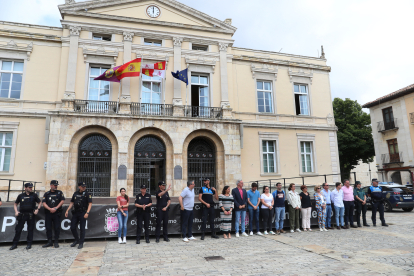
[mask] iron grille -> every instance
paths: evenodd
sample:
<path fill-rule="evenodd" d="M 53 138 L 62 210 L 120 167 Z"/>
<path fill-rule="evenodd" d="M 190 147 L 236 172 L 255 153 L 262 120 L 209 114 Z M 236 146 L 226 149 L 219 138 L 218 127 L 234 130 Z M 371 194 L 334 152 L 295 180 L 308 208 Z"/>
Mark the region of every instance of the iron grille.
<path fill-rule="evenodd" d="M 383 132 L 388 130 L 397 129 L 398 129 L 398 122 L 396 117 L 395 119 L 388 121 L 381 121 L 377 123 L 377 128 L 378 132 Z"/>
<path fill-rule="evenodd" d="M 384 154 L 381 155 L 382 164 L 400 163 L 403 163 L 403 154 L 402 152 L 392 154 L 388 153 Z"/>
<path fill-rule="evenodd" d="M 197 106 L 185 106 L 185 116 L 188 117 L 210 118 L 213 119 L 221 119 L 223 116 L 221 107 L 217 107 Z"/>
<path fill-rule="evenodd" d="M 141 115 L 162 116 L 172 116 L 173 114 L 173 105 L 167 104 L 159 104 L 139 103 L 131 103 L 131 114 L 136 115 Z"/>
<path fill-rule="evenodd" d="M 107 137 L 97 134 L 93 134 L 83 139 L 79 146 L 78 167 L 78 177 L 77 175 L 78 182 L 85 182 L 87 185 L 87 191 L 96 197 L 110 197 L 111 175 L 111 165 L 112 147 L 111 143 Z"/>
<path fill-rule="evenodd" d="M 118 109 L 118 102 L 114 101 L 101 101 L 81 100 L 75 100 L 74 105 L 74 110 L 75 112 L 86 113 L 117 113 Z"/>

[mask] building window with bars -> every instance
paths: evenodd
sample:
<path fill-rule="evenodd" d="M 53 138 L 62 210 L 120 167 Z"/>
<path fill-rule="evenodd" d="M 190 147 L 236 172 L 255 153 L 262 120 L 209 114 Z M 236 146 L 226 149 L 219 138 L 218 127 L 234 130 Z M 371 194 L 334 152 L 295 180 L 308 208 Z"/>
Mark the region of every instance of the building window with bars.
<path fill-rule="evenodd" d="M 263 172 L 266 173 L 273 173 L 277 172 L 276 159 L 276 141 L 262 141 L 262 145 L 263 163 Z"/>
<path fill-rule="evenodd" d="M 3 60 L 0 60 L 0 98 L 9 98 L 20 99 L 23 75 L 24 62 Z"/>
<path fill-rule="evenodd" d="M 314 172 L 313 157 L 313 143 L 311 142 L 300 142 L 301 158 L 301 164 L 302 172 L 305 173 L 309 173 Z"/>
<path fill-rule="evenodd" d="M 10 168 L 10 164 L 12 148 L 13 137 L 13 133 L 9 132 L 0 132 L 0 172 L 9 172 Z"/>
<path fill-rule="evenodd" d="M 272 86 L 271 82 L 265 81 L 257 81 L 257 90 L 258 106 L 258 110 L 259 112 L 268 113 L 273 113 Z"/>
<path fill-rule="evenodd" d="M 299 84 L 294 84 L 295 107 L 296 111 L 296 115 L 310 115 L 309 108 L 309 104 L 308 89 L 307 85 Z"/>
<path fill-rule="evenodd" d="M 110 83 L 106 81 L 96 80 L 93 79 L 97 77 L 104 73 L 109 67 L 104 68 L 102 67 L 96 67 L 94 66 L 90 68 L 89 78 L 88 99 L 88 100 L 99 101 L 109 101 L 110 91 Z"/>

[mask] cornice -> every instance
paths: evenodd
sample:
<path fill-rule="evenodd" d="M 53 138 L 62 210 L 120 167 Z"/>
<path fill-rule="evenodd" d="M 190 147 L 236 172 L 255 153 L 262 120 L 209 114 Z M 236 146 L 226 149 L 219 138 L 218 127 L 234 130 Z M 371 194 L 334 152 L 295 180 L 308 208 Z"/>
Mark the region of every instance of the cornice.
<path fill-rule="evenodd" d="M 242 121 L 243 128 L 244 127 L 261 128 L 265 128 L 286 129 L 291 129 L 312 130 L 333 131 L 334 131 L 338 130 L 336 126 L 330 126 L 310 125 L 289 124 L 265 123 L 248 122 Z"/>
<path fill-rule="evenodd" d="M 214 74 L 216 63 L 220 60 L 217 58 L 208 58 L 200 56 L 186 56 L 185 59 L 185 61 L 187 65 L 188 68 L 190 64 L 197 65 L 205 65 L 212 66 L 213 72 Z"/>
<path fill-rule="evenodd" d="M 11 40 L 6 44 L 0 44 L 0 50 L 12 51 L 17 52 L 21 52 L 26 54 L 27 56 L 27 60 L 30 60 L 30 56 L 33 50 L 33 42 L 29 43 L 31 44 L 27 44 L 24 46 L 18 45 L 12 40 Z"/>
<path fill-rule="evenodd" d="M 58 36 L 38 33 L 26 32 L 18 30 L 17 30 L 0 29 L 0 36 L 5 37 L 16 37 L 28 39 L 33 40 L 40 40 L 47 41 L 60 42 L 62 37 Z"/>
<path fill-rule="evenodd" d="M 6 25 L 23 27 L 36 28 L 40 29 L 55 30 L 62 31 L 62 29 L 61 27 L 57 27 L 42 25 L 29 24 L 17 22 L 7 21 L 0 21 L 0 25 Z"/>
<path fill-rule="evenodd" d="M 205 28 L 220 32 L 234 34 L 237 28 L 220 20 L 213 17 L 174 0 L 155 0 L 158 2 L 192 16 L 210 24 L 218 28 Z M 96 8 L 98 8 L 123 5 L 131 3 L 144 2 L 144 0 L 109 0 L 89 1 L 77 3 L 72 0 L 66 0 L 65 5 L 59 5 L 58 7 L 62 15 L 63 14 L 75 13 L 79 13 L 86 14 L 80 11 L 90 10 Z M 150 24 L 156 23 L 161 21 L 159 21 L 144 19 L 146 23 L 151 22 Z M 185 24 L 178 24 L 184 26 L 192 26 Z M 160 24 L 167 23 L 169 22 L 163 22 Z M 121 18 L 128 18 L 126 17 L 118 17 Z"/>
<path fill-rule="evenodd" d="M 277 52 L 262 50 L 246 48 L 238 47 L 232 47 L 232 50 L 236 50 L 243 51 L 251 52 L 270 55 L 275 55 L 286 56 L 294 58 L 303 59 L 308 59 L 322 61 L 327 61 L 327 59 L 315 57 L 298 55 L 286 53 Z"/>
<path fill-rule="evenodd" d="M 306 72 L 302 69 L 300 67 L 299 71 L 294 71 L 290 68 L 288 69 L 288 73 L 290 80 L 290 82 L 293 82 L 293 77 L 304 77 L 309 78 L 311 83 L 312 83 L 313 75 L 313 71 L 314 70 L 310 69 L 310 72 Z"/>
<path fill-rule="evenodd" d="M 114 64 L 119 54 L 119 53 L 117 49 L 114 51 L 106 51 L 104 47 L 100 47 L 96 49 L 87 49 L 84 45 L 83 49 L 83 53 L 85 62 L 86 62 L 88 55 L 98 56 L 102 56 L 111 57 L 114 59 Z"/>
<path fill-rule="evenodd" d="M 275 69 L 273 66 L 268 66 L 267 64 L 263 64 L 261 68 L 258 68 L 254 65 L 256 64 L 251 64 L 251 70 L 253 79 L 254 78 L 256 78 L 256 73 L 260 73 L 269 74 L 275 75 L 274 76 L 275 81 L 277 78 L 278 71 L 278 67 L 277 65 Z"/>

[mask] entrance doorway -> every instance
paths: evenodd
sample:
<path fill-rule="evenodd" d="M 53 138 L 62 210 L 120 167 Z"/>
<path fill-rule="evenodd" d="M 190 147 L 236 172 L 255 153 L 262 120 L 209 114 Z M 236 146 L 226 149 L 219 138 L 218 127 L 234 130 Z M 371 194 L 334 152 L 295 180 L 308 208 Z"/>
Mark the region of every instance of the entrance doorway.
<path fill-rule="evenodd" d="M 192 117 L 197 117 L 201 116 L 202 117 L 208 115 L 209 109 L 209 80 L 207 76 L 199 75 L 191 75 L 191 95 Z"/>
<path fill-rule="evenodd" d="M 165 164 L 166 148 L 164 144 L 161 140 L 154 136 L 148 135 L 150 136 L 145 136 L 138 140 L 135 146 L 134 153 L 134 187 L 133 189 L 134 195 L 140 193 L 140 188 L 142 184 L 147 185 L 147 192 L 154 196 L 158 188 L 158 181 L 165 181 Z"/>
<path fill-rule="evenodd" d="M 189 144 L 188 149 L 188 181 L 195 180 L 195 192 L 197 195 L 201 186 L 202 188 L 203 183 L 202 179 L 206 177 L 210 179 L 210 186 L 216 188 L 216 157 L 215 148 L 214 144 L 207 139 L 202 137 L 194 138 Z"/>
<path fill-rule="evenodd" d="M 398 170 L 398 172 L 394 172 L 391 176 L 391 178 L 392 182 L 400 184 L 402 184 L 401 174 Z"/>
<path fill-rule="evenodd" d="M 93 134 L 84 138 L 81 142 L 79 147 L 78 162 L 78 167 L 77 182 L 85 182 L 87 185 L 87 191 L 94 197 L 110 197 L 111 175 L 111 166 L 112 146 L 110 140 L 105 136 L 98 134 Z"/>

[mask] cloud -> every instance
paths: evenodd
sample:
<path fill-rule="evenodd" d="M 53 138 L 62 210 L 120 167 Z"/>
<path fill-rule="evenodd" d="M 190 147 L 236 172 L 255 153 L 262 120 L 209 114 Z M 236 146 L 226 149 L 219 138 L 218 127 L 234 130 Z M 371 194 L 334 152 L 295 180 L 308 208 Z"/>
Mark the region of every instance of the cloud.
<path fill-rule="evenodd" d="M 222 20 L 232 17 L 233 23 L 238 29 L 234 37 L 236 46 L 263 50 L 278 51 L 283 48 L 281 52 L 300 55 L 315 56 L 320 55 L 320 46 L 324 45 L 328 65 L 332 67 L 331 78 L 332 97 L 350 98 L 356 100 L 362 104 L 399 89 L 413 83 L 414 51 L 412 51 L 411 36 L 413 30 L 412 15 L 414 8 L 414 2 L 409 0 L 390 1 L 378 0 L 352 0 L 342 1 L 320 0 L 257 0 L 253 1 L 241 0 L 211 0 L 207 1 L 181 0 L 182 3 Z M 57 5 L 63 4 L 65 0 L 19 0 L 19 6 L 13 2 L 3 0 L 0 16 L 1 20 L 60 26 L 60 16 Z"/>

